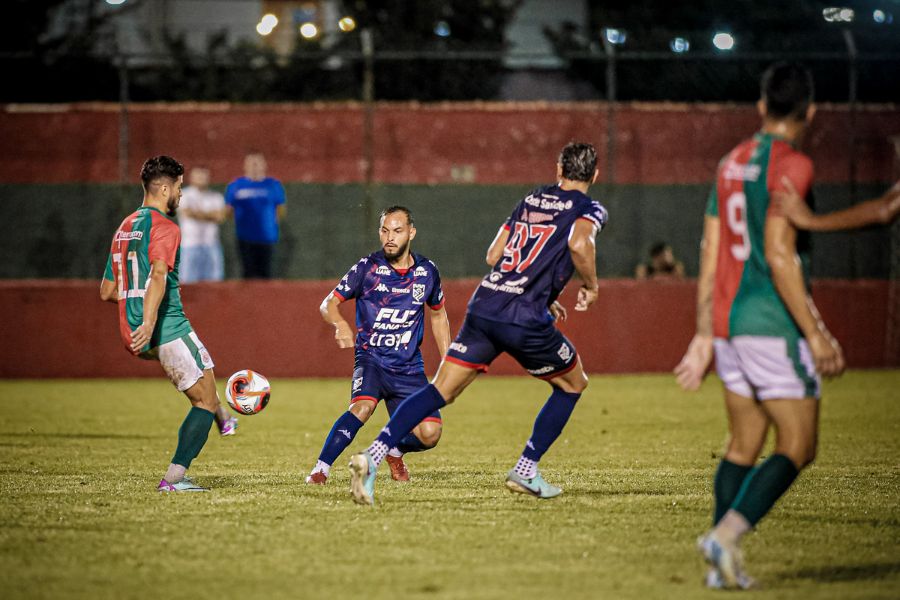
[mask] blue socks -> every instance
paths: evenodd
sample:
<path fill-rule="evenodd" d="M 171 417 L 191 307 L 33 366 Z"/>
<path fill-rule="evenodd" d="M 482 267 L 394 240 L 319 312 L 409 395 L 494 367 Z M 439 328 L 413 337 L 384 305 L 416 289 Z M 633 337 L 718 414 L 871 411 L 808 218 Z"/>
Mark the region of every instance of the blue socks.
<path fill-rule="evenodd" d="M 558 437 L 569 419 L 581 394 L 564 392 L 558 388 L 554 388 L 552 393 L 536 418 L 531 438 L 528 441 L 521 456 L 537 463 Z"/>
<path fill-rule="evenodd" d="M 423 444 L 415 434 L 409 433 L 398 443 L 397 448 L 401 453 L 421 452 L 430 449 L 430 447 Z"/>
<path fill-rule="evenodd" d="M 318 460 L 329 465 L 331 465 L 353 440 L 361 427 L 363 426 L 363 422 L 348 410 L 337 419 L 327 437 L 324 444 Z"/>
<path fill-rule="evenodd" d="M 447 405 L 445 400 L 431 383 L 409 396 L 399 405 L 387 424 L 368 450 L 376 465 L 380 464 L 389 449 L 399 445 L 416 426 L 432 413 Z"/>

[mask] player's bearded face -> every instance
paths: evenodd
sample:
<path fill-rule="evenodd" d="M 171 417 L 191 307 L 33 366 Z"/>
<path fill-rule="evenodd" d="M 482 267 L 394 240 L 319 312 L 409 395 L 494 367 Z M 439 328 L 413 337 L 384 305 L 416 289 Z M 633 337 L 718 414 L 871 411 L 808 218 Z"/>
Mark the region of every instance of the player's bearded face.
<path fill-rule="evenodd" d="M 392 213 L 383 220 L 379 233 L 383 251 L 386 258 L 390 260 L 400 257 L 406 254 L 409 248 L 410 242 L 414 235 L 415 230 L 408 222 L 403 213 Z"/>
<path fill-rule="evenodd" d="M 183 178 L 179 176 L 179 178 L 170 189 L 170 194 L 167 201 L 167 209 L 166 214 L 171 217 L 175 217 L 177 213 L 177 209 L 179 205 L 182 193 L 182 184 Z"/>

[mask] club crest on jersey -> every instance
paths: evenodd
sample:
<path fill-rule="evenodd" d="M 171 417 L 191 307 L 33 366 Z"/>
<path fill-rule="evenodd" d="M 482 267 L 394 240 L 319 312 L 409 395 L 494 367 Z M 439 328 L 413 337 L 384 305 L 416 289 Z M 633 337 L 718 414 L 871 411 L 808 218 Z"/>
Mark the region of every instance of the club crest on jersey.
<path fill-rule="evenodd" d="M 412 296 L 415 301 L 422 301 L 425 295 L 425 288 L 426 288 L 425 284 L 420 284 L 414 283 L 412 287 Z"/>
<path fill-rule="evenodd" d="M 417 277 L 426 277 L 428 274 L 427 269 L 426 269 L 422 266 L 417 266 L 414 272 L 414 276 Z"/>
<path fill-rule="evenodd" d="M 562 360 L 567 361 L 571 358 L 572 354 L 571 350 L 567 344 L 563 343 L 557 352 L 558 355 Z"/>
<path fill-rule="evenodd" d="M 385 266 L 381 265 L 383 266 L 378 266 L 375 271 L 376 276 L 377 275 L 390 275 L 391 271 L 389 267 Z"/>

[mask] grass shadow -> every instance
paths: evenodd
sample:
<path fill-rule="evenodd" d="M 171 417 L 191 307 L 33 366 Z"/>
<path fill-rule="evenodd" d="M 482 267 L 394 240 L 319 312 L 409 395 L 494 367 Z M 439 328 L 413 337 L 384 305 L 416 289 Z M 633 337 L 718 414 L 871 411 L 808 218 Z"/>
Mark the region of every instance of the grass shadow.
<path fill-rule="evenodd" d="M 900 562 L 892 563 L 874 563 L 858 565 L 840 565 L 817 567 L 805 567 L 795 571 L 783 572 L 778 576 L 782 579 L 790 580 L 799 579 L 810 579 L 818 582 L 827 583 L 861 581 L 883 579 L 892 575 L 900 575 Z"/>
<path fill-rule="evenodd" d="M 155 436 L 136 434 L 104 433 L 72 433 L 68 432 L 56 433 L 32 432 L 25 432 L 23 433 L 0 433 L 0 438 L 8 437 L 31 438 L 47 438 L 70 439 L 85 439 L 89 440 L 108 439 L 158 439 L 159 436 Z"/>

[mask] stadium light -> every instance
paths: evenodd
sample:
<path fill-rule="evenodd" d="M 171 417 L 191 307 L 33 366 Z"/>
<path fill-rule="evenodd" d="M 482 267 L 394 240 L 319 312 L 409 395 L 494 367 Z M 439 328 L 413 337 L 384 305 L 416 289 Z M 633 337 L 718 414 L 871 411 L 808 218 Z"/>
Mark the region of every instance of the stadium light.
<path fill-rule="evenodd" d="M 317 26 L 312 23 L 308 22 L 301 25 L 299 29 L 301 36 L 307 39 L 312 39 L 316 37 L 319 32 Z"/>
<path fill-rule="evenodd" d="M 344 32 L 349 32 L 353 31 L 356 27 L 356 23 L 354 19 L 349 16 L 345 16 L 339 20 L 338 25 L 339 29 Z"/>
<path fill-rule="evenodd" d="M 106 0 L 107 4 L 116 6 L 119 5 L 124 4 L 126 0 Z"/>
<path fill-rule="evenodd" d="M 889 24 L 893 22 L 893 16 L 892 14 L 879 9 L 873 10 L 873 22 L 880 24 Z"/>
<path fill-rule="evenodd" d="M 272 33 L 272 32 L 279 22 L 278 19 L 275 15 L 270 13 L 263 16 L 256 27 L 256 31 L 261 35 L 266 36 Z"/>
<path fill-rule="evenodd" d="M 679 37 L 671 39 L 670 46 L 671 50 L 676 53 L 683 53 L 688 51 L 690 47 L 690 43 L 687 39 Z"/>
<path fill-rule="evenodd" d="M 623 30 L 615 28 L 605 28 L 603 31 L 605 37 L 608 42 L 615 45 L 619 45 L 624 44 L 627 38 L 627 33 Z"/>
<path fill-rule="evenodd" d="M 445 21 L 441 20 L 436 23 L 434 27 L 434 32 L 437 36 L 442 37 L 449 37 L 451 34 L 451 30 L 449 24 Z"/>
<path fill-rule="evenodd" d="M 716 48 L 723 51 L 728 51 L 732 50 L 735 44 L 735 39 L 730 33 L 724 32 L 717 32 L 713 37 L 713 43 Z"/>
<path fill-rule="evenodd" d="M 825 21 L 830 22 L 851 22 L 854 20 L 855 16 L 853 9 L 846 7 L 827 7 L 822 10 L 822 14 Z"/>

